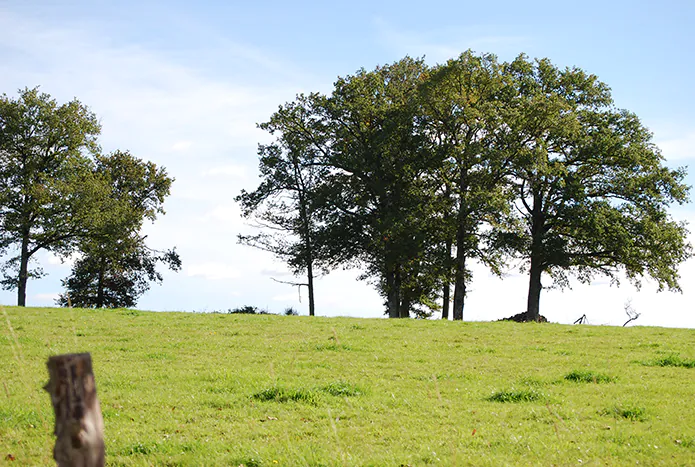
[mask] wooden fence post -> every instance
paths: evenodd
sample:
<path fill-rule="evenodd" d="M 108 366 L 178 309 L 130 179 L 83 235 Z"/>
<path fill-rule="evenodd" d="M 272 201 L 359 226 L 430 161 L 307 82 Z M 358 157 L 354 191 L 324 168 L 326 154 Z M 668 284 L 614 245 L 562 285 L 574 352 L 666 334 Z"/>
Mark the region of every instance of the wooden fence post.
<path fill-rule="evenodd" d="M 49 392 L 55 415 L 55 429 L 56 443 L 54 449 L 54 457 L 59 467 L 103 467 L 105 462 L 105 450 L 103 438 L 104 427 L 102 415 L 96 392 L 96 387 L 90 353 L 81 354 L 68 354 L 49 357 L 47 363 L 50 379 L 44 388 Z"/>

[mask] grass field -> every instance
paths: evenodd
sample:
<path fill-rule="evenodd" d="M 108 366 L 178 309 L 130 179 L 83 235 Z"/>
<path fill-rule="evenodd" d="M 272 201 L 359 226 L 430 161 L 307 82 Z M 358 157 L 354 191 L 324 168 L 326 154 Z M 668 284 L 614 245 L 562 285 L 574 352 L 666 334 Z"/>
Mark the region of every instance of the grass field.
<path fill-rule="evenodd" d="M 0 465 L 52 465 L 53 414 L 48 394 L 42 389 L 48 378 L 45 361 L 52 354 L 91 351 L 105 423 L 108 465 L 223 465 L 228 466 L 323 465 L 421 466 L 430 464 L 490 466 L 513 465 L 695 465 L 695 330 L 638 327 L 624 328 L 499 322 L 487 323 L 179 313 L 151 313 L 126 310 L 104 311 L 5 307 L 1 312 L 0 365 L 3 384 L 0 395 Z"/>

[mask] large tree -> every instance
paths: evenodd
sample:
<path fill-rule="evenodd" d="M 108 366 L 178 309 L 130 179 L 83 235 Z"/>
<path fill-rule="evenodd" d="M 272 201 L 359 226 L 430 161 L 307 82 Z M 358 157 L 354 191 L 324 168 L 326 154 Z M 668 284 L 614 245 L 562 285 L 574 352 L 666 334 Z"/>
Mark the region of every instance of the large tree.
<path fill-rule="evenodd" d="M 275 143 L 259 146 L 259 169 L 262 181 L 254 191 L 243 190 L 236 200 L 241 205 L 243 217 L 254 220 L 257 226 L 270 231 L 251 235 L 238 235 L 239 242 L 270 252 L 287 263 L 295 275 L 306 276 L 306 283 L 295 284 L 307 286 L 308 292 L 310 317 L 315 315 L 314 280 L 317 266 L 320 262 L 315 244 L 317 218 L 315 197 L 320 183 L 327 175 L 328 169 L 320 162 L 326 150 L 325 128 L 319 107 L 324 98 L 316 94 L 298 96 L 296 100 L 281 107 L 271 117 L 269 121 L 258 126 L 276 137 Z"/>
<path fill-rule="evenodd" d="M 0 252 L 10 256 L 3 266 L 5 275 L 2 285 L 8 289 L 17 289 L 17 305 L 26 306 L 27 279 L 41 275 L 41 270 L 29 270 L 30 261 L 41 249 L 65 256 L 74 250 L 76 240 L 84 235 L 99 218 L 100 204 L 106 189 L 94 178 L 89 155 L 97 150 L 96 138 L 101 129 L 94 114 L 76 99 L 61 105 L 48 95 L 35 88 L 20 90 L 18 98 L 14 99 L 4 94 L 0 97 Z"/>
<path fill-rule="evenodd" d="M 75 263 L 70 277 L 62 282 L 67 291 L 56 300 L 59 305 L 102 308 L 129 307 L 135 306 L 139 297 L 149 289 L 151 281 L 161 283 L 162 277 L 156 266 L 161 263 L 174 270 L 180 270 L 181 262 L 175 249 L 160 251 L 148 247 L 141 230 L 146 219 L 153 223 L 158 214 L 164 214 L 163 202 L 169 194 L 172 181 L 165 169 L 138 159 L 127 152 L 117 151 L 108 155 L 97 155 L 95 159 L 94 176 L 109 189 L 101 214 L 105 220 L 79 239 L 77 246 L 79 257 Z"/>
<path fill-rule="evenodd" d="M 514 171 L 509 180 L 516 190 L 519 227 L 518 231 L 501 236 L 504 245 L 522 255 L 528 261 L 529 285 L 526 320 L 538 320 L 543 274 L 550 276 L 555 286 L 567 287 L 570 274 L 587 283 L 598 273 L 618 282 L 623 273 L 636 284 L 646 275 L 654 279 L 660 288 L 679 290 L 677 266 L 691 255 L 691 247 L 686 241 L 687 230 L 683 224 L 673 221 L 666 209 L 673 203 L 685 203 L 688 199 L 688 187 L 683 184 L 685 169 L 670 169 L 664 166 L 661 154 L 651 140 L 652 136 L 633 113 L 614 108 L 607 86 L 578 68 L 560 70 L 546 59 L 533 62 L 522 56 L 506 67 L 506 73 L 515 80 L 516 95 L 512 112 L 505 118 L 514 142 L 509 145 L 514 154 Z"/>
<path fill-rule="evenodd" d="M 326 164 L 332 168 L 330 175 L 322 186 L 324 202 L 321 229 L 321 246 L 328 250 L 324 256 L 342 264 L 354 262 L 366 268 L 365 278 L 372 278 L 385 299 L 388 317 L 408 317 L 417 304 L 431 304 L 440 277 L 433 261 L 442 257 L 436 251 L 441 231 L 437 228 L 435 204 L 440 201 L 436 196 L 436 182 L 428 175 L 436 159 L 426 145 L 419 117 L 419 88 L 427 77 L 429 69 L 421 60 L 406 58 L 393 64 L 338 79 L 333 92 L 326 102 L 326 116 L 331 134 L 331 139 Z"/>
<path fill-rule="evenodd" d="M 495 55 L 478 55 L 468 51 L 434 70 L 422 89 L 423 119 L 432 150 L 439 158 L 439 168 L 432 174 L 440 179 L 441 187 L 439 195 L 445 198 L 442 228 L 448 233 L 444 248 L 445 259 L 450 266 L 454 285 L 453 320 L 463 320 L 464 303 L 470 274 L 467 262 L 477 260 L 491 267 L 494 272 L 499 272 L 501 261 L 499 251 L 488 247 L 485 240 L 491 231 L 490 227 L 503 213 L 506 206 L 503 180 L 510 163 L 509 155 L 502 147 L 507 131 L 504 120 L 504 110 L 509 104 L 509 86 Z M 443 293 L 443 319 L 448 317 L 450 278 L 446 277 Z M 456 255 L 451 259 L 452 245 Z"/>

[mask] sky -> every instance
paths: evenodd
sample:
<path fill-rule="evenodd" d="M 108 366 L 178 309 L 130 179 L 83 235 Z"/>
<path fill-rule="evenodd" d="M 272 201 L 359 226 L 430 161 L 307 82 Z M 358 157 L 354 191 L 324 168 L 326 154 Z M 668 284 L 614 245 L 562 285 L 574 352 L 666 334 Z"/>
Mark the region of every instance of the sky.
<path fill-rule="evenodd" d="M 611 87 L 616 106 L 635 112 L 650 130 L 669 167 L 695 166 L 695 92 L 692 88 L 695 65 L 690 56 L 695 45 L 695 3 L 689 0 L 556 2 L 382 1 L 321 2 L 297 1 L 117 1 L 0 0 L 0 92 L 16 98 L 18 88 L 38 86 L 61 103 L 77 98 L 98 116 L 103 128 L 100 143 L 104 152 L 120 149 L 163 166 L 175 180 L 170 197 L 165 202 L 166 214 L 144 229 L 152 248 L 177 248 L 184 265 L 179 273 L 164 271 L 164 284 L 154 286 L 137 304 L 143 310 L 212 312 L 250 304 L 279 314 L 289 306 L 308 315 L 307 291 L 271 280 L 294 280 L 283 265 L 266 253 L 236 243 L 237 234 L 253 232 L 233 199 L 243 189 L 252 190 L 259 184 L 257 146 L 272 139 L 255 125 L 267 120 L 277 108 L 300 93 L 330 92 L 336 78 L 399 60 L 405 56 L 422 57 L 433 66 L 470 49 L 512 61 L 520 52 L 536 58 L 546 57 L 560 67 L 575 66 L 595 75 Z M 655 283 L 646 280 L 638 291 L 624 280 L 618 288 L 600 277 L 589 286 L 572 282 L 572 290 L 542 290 L 540 312 L 553 322 L 570 323 L 585 314 L 590 324 L 622 325 L 627 319 L 626 305 L 642 315 L 631 324 L 695 328 L 695 260 L 691 259 L 680 267 L 682 293 L 658 292 Z M 464 313 L 465 320 L 496 320 L 525 310 L 528 279 L 513 262 L 502 280 L 476 266 Z M 383 301 L 368 282 L 357 280 L 358 270 L 337 270 L 316 281 L 317 316 L 383 317 Z M 45 252 L 36 258 L 48 276 L 28 284 L 28 306 L 52 306 L 71 265 Z M 673 219 L 688 221 L 695 230 L 695 204 L 673 207 Z M 16 304 L 16 293 L 2 291 L 0 304 Z M 695 169 L 691 169 L 686 182 L 695 186 Z"/>

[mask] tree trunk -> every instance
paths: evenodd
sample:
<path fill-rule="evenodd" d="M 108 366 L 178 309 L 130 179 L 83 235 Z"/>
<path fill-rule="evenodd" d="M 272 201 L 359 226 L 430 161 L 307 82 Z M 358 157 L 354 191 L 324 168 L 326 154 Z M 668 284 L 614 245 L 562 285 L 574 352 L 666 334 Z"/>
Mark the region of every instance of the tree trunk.
<path fill-rule="evenodd" d="M 455 271 L 455 285 L 454 292 L 453 315 L 453 320 L 463 320 L 463 314 L 466 292 L 466 280 L 465 275 L 466 271 L 465 267 L 466 259 L 465 255 L 463 251 L 463 247 L 459 248 L 457 246 L 457 255 Z"/>
<path fill-rule="evenodd" d="M 443 295 L 442 320 L 448 320 L 449 316 L 450 298 L 451 286 L 449 278 L 451 257 L 452 243 L 452 239 L 447 239 L 445 249 L 446 249 L 445 264 L 445 268 L 446 270 L 443 288 Z"/>
<path fill-rule="evenodd" d="M 54 449 L 54 457 L 58 467 L 103 467 L 105 463 L 105 450 L 103 437 L 104 425 L 97 394 L 90 353 L 83 354 L 69 354 L 50 357 L 47 363 L 50 379 L 44 388 L 49 392 L 55 415 L 55 429 L 56 443 Z"/>
<path fill-rule="evenodd" d="M 459 209 L 457 217 L 456 247 L 457 251 L 455 263 L 455 281 L 453 311 L 453 320 L 463 320 L 463 314 L 466 291 L 466 255 L 468 251 L 466 242 L 468 217 L 467 206 L 465 200 L 468 189 L 468 170 L 460 159 L 459 164 L 461 165 L 458 184 L 459 202 Z"/>
<path fill-rule="evenodd" d="M 450 296 L 450 283 L 446 279 L 443 289 L 443 296 L 442 319 L 447 321 L 449 316 Z"/>
<path fill-rule="evenodd" d="M 102 258 L 100 262 L 98 276 L 97 289 L 97 293 L 95 305 L 96 308 L 103 308 L 104 304 L 104 281 L 106 264 L 105 258 Z"/>
<path fill-rule="evenodd" d="M 389 318 L 398 318 L 400 315 L 399 304 L 400 306 L 400 277 L 395 267 L 391 269 L 387 270 L 386 276 L 387 298 L 387 309 Z"/>
<path fill-rule="evenodd" d="M 401 294 L 402 296 L 401 301 L 399 307 L 399 318 L 410 318 L 410 313 L 411 301 L 408 295 L 405 291 Z"/>
<path fill-rule="evenodd" d="M 307 266 L 307 278 L 309 302 L 309 316 L 315 316 L 314 288 L 314 284 L 313 267 L 312 260 L 310 257 Z"/>
<path fill-rule="evenodd" d="M 26 306 L 26 295 L 28 276 L 28 265 L 30 257 L 29 254 L 29 232 L 24 232 L 22 238 L 20 258 L 20 265 L 18 279 L 18 289 L 17 304 L 22 307 Z"/>
<path fill-rule="evenodd" d="M 541 277 L 544 267 L 543 243 L 545 231 L 545 221 L 542 208 L 543 198 L 540 192 L 534 191 L 533 196 L 533 207 L 531 213 L 532 217 L 531 234 L 532 238 L 531 251 L 531 259 L 529 279 L 529 288 L 526 315 L 529 321 L 540 321 L 539 303 L 541 290 L 542 290 Z"/>
<path fill-rule="evenodd" d="M 528 318 L 528 320 L 539 321 L 540 317 L 539 307 L 540 295 L 542 288 L 541 280 L 542 268 L 539 257 L 532 257 L 531 262 L 529 288 L 526 314 Z"/>

